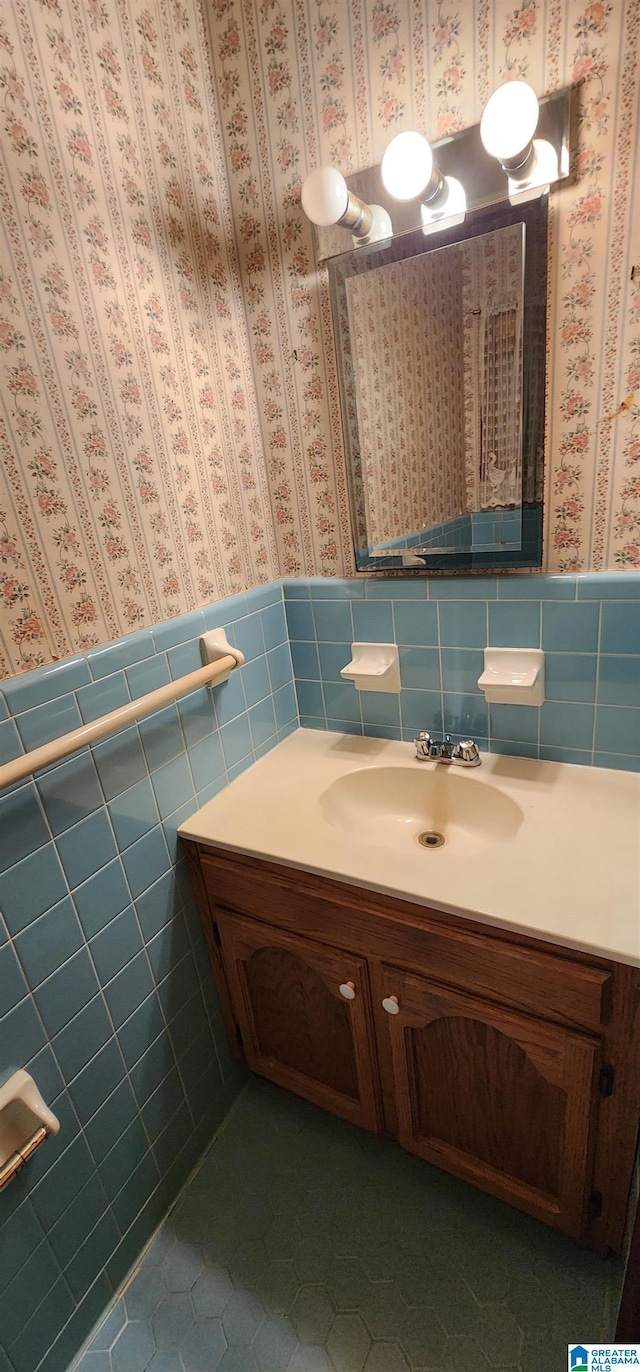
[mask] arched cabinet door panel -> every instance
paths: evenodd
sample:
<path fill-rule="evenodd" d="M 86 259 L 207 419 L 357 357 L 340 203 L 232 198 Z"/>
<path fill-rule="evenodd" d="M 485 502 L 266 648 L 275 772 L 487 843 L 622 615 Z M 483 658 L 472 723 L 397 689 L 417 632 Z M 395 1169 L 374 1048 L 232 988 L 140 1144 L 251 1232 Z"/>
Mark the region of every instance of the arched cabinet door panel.
<path fill-rule="evenodd" d="M 235 1014 L 240 1027 L 246 1060 L 251 1069 L 328 1110 L 373 1131 L 378 1131 L 377 1089 L 371 1046 L 374 1040 L 366 961 L 218 907 L 217 920 Z"/>
<path fill-rule="evenodd" d="M 408 1150 L 578 1238 L 584 1225 L 590 1189 L 601 1043 L 596 1038 L 477 999 L 385 965 L 382 972 L 386 996 L 377 1013 L 386 1024 L 391 1041 L 399 1141 Z"/>

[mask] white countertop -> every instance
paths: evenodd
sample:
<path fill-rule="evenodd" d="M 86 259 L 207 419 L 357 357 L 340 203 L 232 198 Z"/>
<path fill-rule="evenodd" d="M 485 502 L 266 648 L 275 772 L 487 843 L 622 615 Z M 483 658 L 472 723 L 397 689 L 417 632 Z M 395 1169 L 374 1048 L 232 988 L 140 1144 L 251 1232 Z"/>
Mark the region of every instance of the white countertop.
<path fill-rule="evenodd" d="M 406 768 L 423 773 L 454 770 L 442 764 L 416 761 L 411 744 L 300 728 L 179 827 L 182 837 L 298 868 L 583 951 L 640 967 L 640 774 L 485 754 L 480 768 L 455 770 L 469 785 L 494 788 L 517 807 L 518 823 L 505 841 L 492 842 L 476 851 L 453 839 L 437 850 L 421 849 L 411 834 L 398 845 L 397 828 L 388 847 L 377 837 L 366 842 L 328 819 L 324 792 L 340 778 L 365 768 Z"/>

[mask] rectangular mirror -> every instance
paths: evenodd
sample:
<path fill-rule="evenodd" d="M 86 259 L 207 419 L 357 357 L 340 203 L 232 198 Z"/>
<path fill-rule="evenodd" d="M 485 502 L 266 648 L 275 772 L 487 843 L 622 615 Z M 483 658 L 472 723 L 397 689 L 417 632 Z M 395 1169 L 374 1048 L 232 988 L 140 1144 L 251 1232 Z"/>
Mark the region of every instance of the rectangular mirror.
<path fill-rule="evenodd" d="M 521 207 L 502 206 L 470 216 L 462 227 L 425 237 L 421 230 L 368 250 L 361 247 L 329 263 L 357 568 L 363 570 L 483 568 L 541 566 L 545 374 L 547 197 Z"/>

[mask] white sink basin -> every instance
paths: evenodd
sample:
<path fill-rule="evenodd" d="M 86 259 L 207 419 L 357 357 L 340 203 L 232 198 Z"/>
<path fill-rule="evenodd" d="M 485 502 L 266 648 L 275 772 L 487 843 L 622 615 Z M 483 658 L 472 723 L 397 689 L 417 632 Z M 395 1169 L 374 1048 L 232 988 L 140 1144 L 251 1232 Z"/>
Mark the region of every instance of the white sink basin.
<path fill-rule="evenodd" d="M 415 770 L 405 767 L 369 767 L 352 771 L 334 781 L 319 798 L 325 820 L 361 842 L 395 849 L 424 851 L 426 861 L 435 860 L 450 847 L 452 855 L 472 855 L 491 847 L 506 844 L 513 840 L 523 819 L 522 811 L 516 802 L 494 786 L 482 781 L 477 775 L 442 764 L 417 764 Z"/>

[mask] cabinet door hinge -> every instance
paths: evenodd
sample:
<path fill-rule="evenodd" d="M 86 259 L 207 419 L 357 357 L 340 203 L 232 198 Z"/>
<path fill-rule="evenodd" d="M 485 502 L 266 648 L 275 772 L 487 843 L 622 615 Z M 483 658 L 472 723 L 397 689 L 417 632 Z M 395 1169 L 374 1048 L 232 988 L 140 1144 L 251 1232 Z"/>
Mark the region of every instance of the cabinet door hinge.
<path fill-rule="evenodd" d="M 613 1093 L 615 1083 L 616 1069 L 611 1065 L 606 1065 L 601 1068 L 599 1082 L 599 1093 L 602 1098 L 609 1098 Z"/>
<path fill-rule="evenodd" d="M 590 1222 L 601 1216 L 603 1207 L 603 1200 L 602 1193 L 598 1191 L 593 1191 L 590 1196 L 588 1208 L 588 1215 Z"/>
<path fill-rule="evenodd" d="M 240 1026 L 236 1021 L 235 1028 L 236 1036 L 238 1047 L 243 1051 L 243 1038 Z"/>
<path fill-rule="evenodd" d="M 221 941 L 218 926 L 216 922 L 212 920 L 212 928 L 215 947 L 220 949 L 221 945 Z"/>

